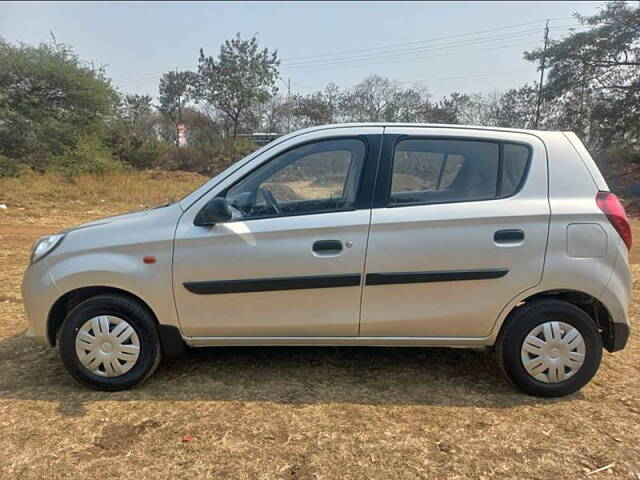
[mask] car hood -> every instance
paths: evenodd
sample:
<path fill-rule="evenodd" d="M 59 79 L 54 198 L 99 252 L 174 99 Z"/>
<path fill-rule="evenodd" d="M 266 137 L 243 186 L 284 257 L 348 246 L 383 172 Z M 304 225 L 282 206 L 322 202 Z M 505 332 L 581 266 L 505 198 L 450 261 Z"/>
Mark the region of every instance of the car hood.
<path fill-rule="evenodd" d="M 138 219 L 141 219 L 151 214 L 156 214 L 160 211 L 172 207 L 174 207 L 178 204 L 167 204 L 162 206 L 152 207 L 147 209 L 130 212 L 113 216 L 95 220 L 82 224 L 71 227 L 63 231 L 62 233 L 69 233 L 78 230 L 103 225 L 110 224 L 116 222 L 125 222 L 134 221 Z"/>

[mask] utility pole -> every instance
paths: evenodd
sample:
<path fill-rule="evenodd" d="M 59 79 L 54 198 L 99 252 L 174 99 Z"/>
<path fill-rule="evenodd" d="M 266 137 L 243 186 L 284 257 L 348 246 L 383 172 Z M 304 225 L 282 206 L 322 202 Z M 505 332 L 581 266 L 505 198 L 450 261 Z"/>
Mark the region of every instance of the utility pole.
<path fill-rule="evenodd" d="M 291 105 L 290 101 L 291 97 L 291 79 L 292 78 L 288 77 L 287 84 L 287 101 L 286 99 L 287 107 L 287 133 L 289 133 L 291 129 Z"/>
<path fill-rule="evenodd" d="M 549 20 L 547 20 L 544 32 L 544 47 L 542 56 L 541 61 L 541 70 L 537 101 L 535 123 L 534 127 L 538 130 L 540 115 L 540 111 L 542 100 L 542 93 L 544 77 L 544 72 L 545 68 L 547 47 L 548 43 L 549 25 Z"/>
<path fill-rule="evenodd" d="M 285 103 L 287 107 L 287 132 L 288 134 L 291 128 L 291 79 L 292 78 L 288 77 L 286 82 L 285 83 L 284 79 L 280 78 L 281 81 L 286 84 L 287 88 L 287 92 L 286 101 Z"/>

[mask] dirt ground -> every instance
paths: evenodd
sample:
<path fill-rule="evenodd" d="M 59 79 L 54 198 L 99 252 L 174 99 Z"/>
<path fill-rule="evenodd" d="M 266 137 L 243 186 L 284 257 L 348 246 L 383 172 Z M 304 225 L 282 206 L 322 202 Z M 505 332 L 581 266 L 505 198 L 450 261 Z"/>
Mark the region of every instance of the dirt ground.
<path fill-rule="evenodd" d="M 25 193 L 26 200 L 10 204 L 0 214 L 0 478 L 226 478 L 339 479 L 386 478 L 400 479 L 513 478 L 565 479 L 582 477 L 602 467 L 612 466 L 588 477 L 640 479 L 640 343 L 637 325 L 626 351 L 605 355 L 597 377 L 579 393 L 563 399 L 545 400 L 525 396 L 508 387 L 491 356 L 483 351 L 441 349 L 327 348 L 227 348 L 194 350 L 181 359 L 166 361 L 146 384 L 134 390 L 115 393 L 93 392 L 75 383 L 64 371 L 54 351 L 37 345 L 23 335 L 27 326 L 22 307 L 19 286 L 30 247 L 37 237 L 94 218 L 126 210 L 126 201 L 110 202 L 96 197 L 90 204 L 73 199 L 59 204 Z M 638 325 L 639 306 L 637 288 L 631 312 L 632 324 Z M 635 223 L 636 239 L 640 239 L 640 222 Z M 639 277 L 640 265 L 633 265 L 635 276 Z M 632 260 L 640 261 L 637 250 Z"/>

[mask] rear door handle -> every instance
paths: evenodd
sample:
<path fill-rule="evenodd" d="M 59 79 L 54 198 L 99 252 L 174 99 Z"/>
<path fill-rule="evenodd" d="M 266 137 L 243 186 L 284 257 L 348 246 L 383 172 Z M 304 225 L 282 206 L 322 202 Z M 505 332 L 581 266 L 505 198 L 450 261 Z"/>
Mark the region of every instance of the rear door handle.
<path fill-rule="evenodd" d="M 341 241 L 337 240 L 320 240 L 313 243 L 313 252 L 320 254 L 333 254 L 340 253 L 343 249 L 343 245 Z"/>
<path fill-rule="evenodd" d="M 524 240 L 525 236 L 524 231 L 519 229 L 506 229 L 494 232 L 494 242 L 499 243 L 504 243 L 519 242 Z"/>

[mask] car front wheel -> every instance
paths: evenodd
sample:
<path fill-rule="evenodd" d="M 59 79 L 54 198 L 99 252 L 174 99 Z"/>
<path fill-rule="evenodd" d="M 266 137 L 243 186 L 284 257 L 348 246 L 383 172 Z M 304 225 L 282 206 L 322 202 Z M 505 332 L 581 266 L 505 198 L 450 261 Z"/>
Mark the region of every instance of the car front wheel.
<path fill-rule="evenodd" d="M 161 350 L 155 319 L 145 307 L 133 299 L 117 295 L 100 295 L 84 301 L 74 308 L 67 316 L 60 330 L 58 340 L 61 359 L 68 372 L 78 381 L 84 385 L 94 389 L 112 391 L 130 388 L 146 380 L 155 370 L 160 362 Z"/>
<path fill-rule="evenodd" d="M 510 316 L 496 345 L 498 360 L 503 370 L 514 385 L 527 394 L 544 397 L 556 397 L 570 394 L 579 390 L 590 381 L 597 371 L 602 357 L 602 338 L 594 321 L 581 308 L 566 302 L 552 299 L 532 301 L 519 308 Z"/>

